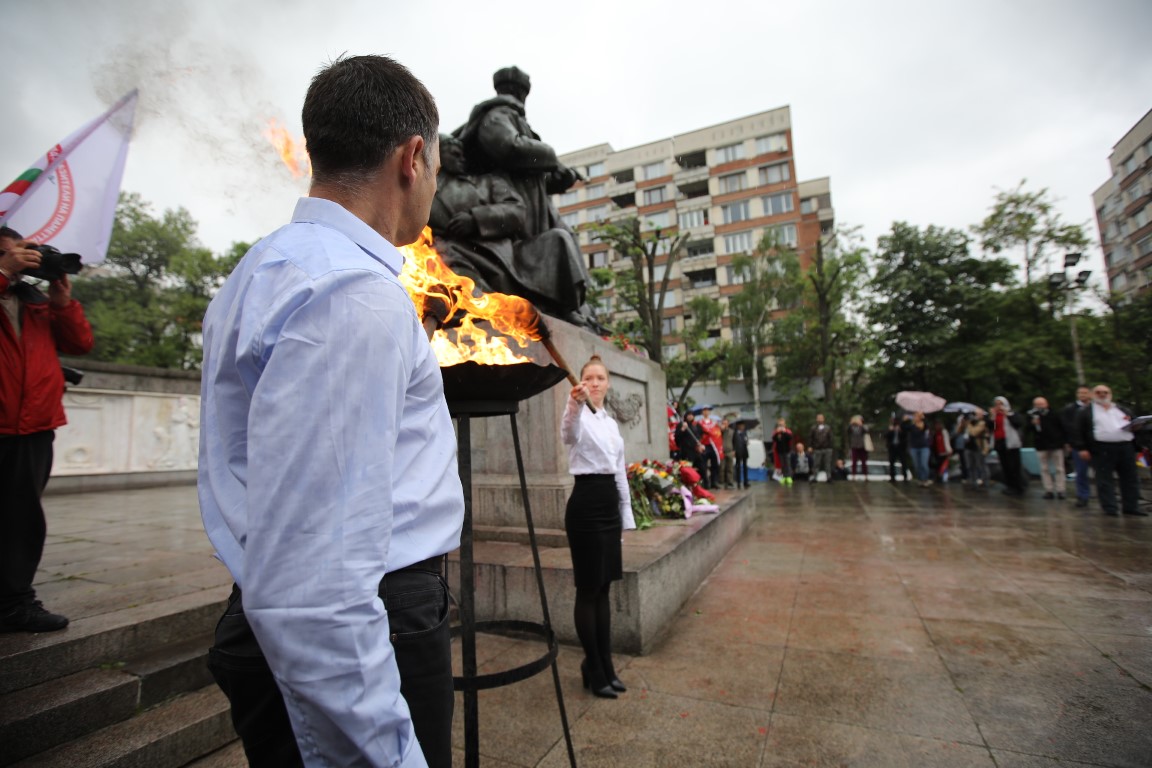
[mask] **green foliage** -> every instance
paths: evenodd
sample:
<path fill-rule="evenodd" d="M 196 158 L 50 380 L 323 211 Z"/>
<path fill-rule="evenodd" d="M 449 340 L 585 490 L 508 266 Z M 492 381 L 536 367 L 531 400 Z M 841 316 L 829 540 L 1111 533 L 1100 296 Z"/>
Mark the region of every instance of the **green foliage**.
<path fill-rule="evenodd" d="M 663 311 L 674 265 L 681 258 L 688 234 L 663 237 L 660 230 L 644 231 L 638 218 L 630 218 L 617 222 L 607 222 L 592 229 L 600 242 L 607 243 L 619 257 L 628 261 L 627 269 L 602 272 L 601 277 L 611 277 L 619 310 L 631 310 L 636 316 L 620 321 L 607 324 L 615 334 L 623 334 L 648 351 L 650 359 L 658 363 L 663 361 Z"/>
<path fill-rule="evenodd" d="M 210 299 L 249 246 L 238 242 L 228 252 L 219 258 L 196 242 L 196 223 L 185 209 L 168 210 L 158 217 L 152 214 L 149 205 L 136 193 L 121 194 L 106 263 L 90 274 L 77 277 L 73 293 L 84 305 L 97 341 L 92 357 L 102 361 L 181 369 L 196 369 L 201 361 L 200 332 L 203 316 Z"/>
<path fill-rule="evenodd" d="M 1047 189 L 1043 188 L 1037 192 L 1025 191 L 1025 178 L 1013 191 L 998 191 L 989 214 L 982 223 L 973 227 L 973 232 L 979 236 L 983 249 L 996 253 L 1016 248 L 1023 249 L 1025 272 L 1025 285 L 1031 285 L 1033 274 L 1043 265 L 1050 272 L 1054 267 L 1048 260 L 1055 250 L 1079 250 L 1087 247 L 1089 242 L 1082 225 L 1066 224 L 1055 211 Z"/>
<path fill-rule="evenodd" d="M 729 369 L 725 366 L 731 351 L 731 344 L 709 334 L 719 328 L 722 321 L 723 307 L 713 299 L 706 296 L 697 296 L 690 300 L 686 308 L 691 312 L 691 321 L 687 323 L 682 336 L 686 349 L 686 354 L 677 356 L 665 362 L 664 366 L 669 390 L 680 388 L 679 395 L 673 398 L 683 406 L 689 401 L 688 394 L 695 382 L 709 378 L 718 379 L 722 386 L 727 384 Z"/>

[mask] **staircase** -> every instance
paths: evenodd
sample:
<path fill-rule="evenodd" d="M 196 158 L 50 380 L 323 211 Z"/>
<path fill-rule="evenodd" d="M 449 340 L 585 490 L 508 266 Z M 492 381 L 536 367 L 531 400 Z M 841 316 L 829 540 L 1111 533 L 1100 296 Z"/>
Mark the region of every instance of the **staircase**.
<path fill-rule="evenodd" d="M 227 590 L 215 588 L 75 620 L 66 630 L 57 633 L 0 635 L 0 766 L 32 766 L 144 768 L 219 768 L 248 766 L 231 725 L 228 703 L 213 681 L 205 663 L 213 629 L 224 607 Z"/>

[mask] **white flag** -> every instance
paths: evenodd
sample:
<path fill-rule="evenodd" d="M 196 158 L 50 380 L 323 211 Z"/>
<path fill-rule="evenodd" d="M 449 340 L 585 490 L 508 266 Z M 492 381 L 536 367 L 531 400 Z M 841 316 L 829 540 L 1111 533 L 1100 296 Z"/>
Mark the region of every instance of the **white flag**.
<path fill-rule="evenodd" d="M 84 264 L 96 264 L 104 261 L 110 241 L 117 202 L 131 134 L 138 92 L 133 90 L 102 115 L 87 124 L 50 150 L 0 193 L 0 223 L 17 231 L 26 239 L 41 244 L 50 244 L 62 251 L 80 253 Z"/>

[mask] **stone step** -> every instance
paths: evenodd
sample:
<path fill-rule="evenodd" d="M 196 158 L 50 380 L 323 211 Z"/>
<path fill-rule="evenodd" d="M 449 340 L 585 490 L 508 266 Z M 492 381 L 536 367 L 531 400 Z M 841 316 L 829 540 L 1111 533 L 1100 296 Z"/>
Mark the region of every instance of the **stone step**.
<path fill-rule="evenodd" d="M 0 744 L 5 745 L 0 758 L 0 766 L 7 766 L 15 761 L 66 743 L 97 730 L 133 717 L 136 713 L 175 696 L 200 689 L 212 683 L 206 664 L 211 635 L 205 634 L 154 651 L 127 662 L 116 662 L 51 680 L 0 696 Z"/>
<path fill-rule="evenodd" d="M 199 758 L 188 764 L 183 768 L 248 768 L 249 764 L 240 741 L 237 740 L 206 756 Z"/>
<path fill-rule="evenodd" d="M 106 664 L 126 661 L 171 645 L 212 632 L 226 604 L 227 591 L 218 587 L 159 601 L 78 619 L 63 631 L 38 634 L 0 634 L 0 694 L 8 693 Z"/>
<path fill-rule="evenodd" d="M 128 720 L 114 724 L 16 763 L 16 768 L 42 768 L 66 766 L 70 768 L 180 768 L 206 755 L 210 755 L 236 739 L 230 720 L 228 701 L 214 684 L 165 702 Z"/>

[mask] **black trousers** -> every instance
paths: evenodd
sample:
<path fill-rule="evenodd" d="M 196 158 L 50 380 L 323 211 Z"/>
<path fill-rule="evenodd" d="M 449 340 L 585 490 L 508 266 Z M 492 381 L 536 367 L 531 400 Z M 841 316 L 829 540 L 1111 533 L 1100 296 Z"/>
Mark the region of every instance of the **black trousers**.
<path fill-rule="evenodd" d="M 1097 442 L 1092 444 L 1092 461 L 1095 472 L 1097 493 L 1102 510 L 1110 514 L 1118 514 L 1113 474 L 1117 475 L 1119 480 L 1123 513 L 1130 514 L 1138 512 L 1139 500 L 1139 489 L 1134 442 Z"/>
<path fill-rule="evenodd" d="M 894 481 L 897 479 L 896 468 L 899 463 L 901 472 L 900 476 L 901 480 L 906 479 L 908 472 L 908 466 L 905 452 L 901 449 L 894 449 L 890 448 L 888 451 L 888 467 L 890 479 Z"/>
<path fill-rule="evenodd" d="M 1007 448 L 1005 439 L 995 439 L 995 448 L 1000 460 L 1004 484 L 1012 491 L 1023 492 L 1024 488 L 1022 473 L 1022 467 L 1019 448 Z"/>
<path fill-rule="evenodd" d="M 735 480 L 737 487 L 745 487 L 749 485 L 748 478 L 748 457 L 735 457 Z"/>
<path fill-rule="evenodd" d="M 46 535 L 46 521 L 40 498 L 50 476 L 53 459 L 53 430 L 25 435 L 0 435 L 0 495 L 3 511 L 0 515 L 0 614 L 36 599 L 32 585 L 43 551 Z"/>
<path fill-rule="evenodd" d="M 392 642 L 401 679 L 401 692 L 410 710 L 415 733 L 430 768 L 452 768 L 451 725 L 454 705 L 447 587 L 438 570 L 441 558 L 388 574 L 381 583 L 379 593 L 387 608 Z M 216 629 L 215 644 L 209 652 L 209 669 L 230 702 L 234 728 L 242 741 L 251 768 L 293 768 L 304 765 L 280 690 L 243 612 L 241 590 L 234 586 L 227 608 Z"/>

